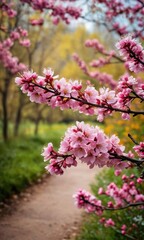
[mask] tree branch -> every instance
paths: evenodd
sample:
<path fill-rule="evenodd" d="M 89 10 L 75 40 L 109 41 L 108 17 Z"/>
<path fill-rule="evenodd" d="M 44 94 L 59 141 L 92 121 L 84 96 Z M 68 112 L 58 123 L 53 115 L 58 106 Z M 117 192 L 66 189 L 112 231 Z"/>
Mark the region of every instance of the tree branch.
<path fill-rule="evenodd" d="M 113 106 L 107 105 L 102 105 L 91 103 L 84 99 L 80 98 L 72 97 L 73 96 L 67 97 L 61 96 L 60 92 L 56 91 L 52 89 L 49 89 L 46 87 L 41 86 L 35 83 L 31 83 L 34 85 L 47 91 L 48 92 L 54 93 L 54 96 L 56 96 L 56 95 L 60 97 L 65 99 L 65 98 L 69 100 L 71 99 L 82 103 L 88 105 L 92 107 L 101 108 L 102 108 L 113 111 L 118 112 L 132 114 L 136 116 L 137 115 L 144 115 L 144 111 L 135 111 L 130 109 L 126 110 L 112 107 Z"/>

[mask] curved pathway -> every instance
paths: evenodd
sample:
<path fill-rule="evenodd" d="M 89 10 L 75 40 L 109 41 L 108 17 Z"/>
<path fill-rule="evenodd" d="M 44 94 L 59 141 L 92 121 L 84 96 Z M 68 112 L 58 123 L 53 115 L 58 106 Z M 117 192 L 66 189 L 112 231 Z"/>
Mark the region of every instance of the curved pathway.
<path fill-rule="evenodd" d="M 63 176 L 51 176 L 44 181 L 45 182 L 36 186 L 34 191 L 27 200 L 23 199 L 18 205 L 15 210 L 13 210 L 11 214 L 7 214 L 0 219 L 0 240 L 60 240 L 69 239 L 73 236 L 76 229 L 82 218 L 82 210 L 76 208 L 72 196 L 78 189 L 83 188 L 89 191 L 89 184 L 94 180 L 94 176 L 99 172 L 99 169 L 95 168 L 91 170 L 84 164 L 77 166 L 79 167 L 68 169 Z"/>

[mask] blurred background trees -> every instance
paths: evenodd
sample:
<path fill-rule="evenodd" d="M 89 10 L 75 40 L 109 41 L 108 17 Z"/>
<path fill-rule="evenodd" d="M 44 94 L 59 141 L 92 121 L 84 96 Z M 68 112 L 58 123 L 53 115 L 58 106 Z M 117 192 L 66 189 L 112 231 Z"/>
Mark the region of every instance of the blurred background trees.
<path fill-rule="evenodd" d="M 52 22 L 47 22 L 43 26 L 37 27 L 39 26 L 33 27 L 28 25 L 27 28 L 29 32 L 29 38 L 31 42 L 30 48 L 25 48 L 16 43 L 13 49 L 13 55 L 19 57 L 22 63 L 23 61 L 27 67 L 41 74 L 44 68 L 50 67 L 54 69 L 56 74 L 59 74 L 61 77 L 64 76 L 69 79 L 83 79 L 84 85 L 89 78 L 82 72 L 74 61 L 72 57 L 73 53 L 77 52 L 86 62 L 88 62 L 95 57 L 95 53 L 84 47 L 84 43 L 87 38 L 99 38 L 105 44 L 103 37 L 99 35 L 98 30 L 93 32 L 89 31 L 84 24 L 79 24 L 75 27 L 70 27 L 62 23 L 57 26 L 53 26 Z M 37 128 L 40 121 L 57 122 L 68 122 L 77 119 L 78 115 L 67 111 L 60 113 L 59 110 L 52 110 L 48 108 L 39 106 L 35 106 L 35 104 L 30 104 L 26 97 L 22 94 L 17 87 L 14 82 L 15 75 L 5 70 L 1 65 L 1 79 L 0 83 L 1 89 L 1 102 L 3 98 L 3 104 L 1 104 L 0 111 L 2 117 L 1 120 L 1 128 L 6 128 L 3 135 L 7 135 L 3 138 L 8 138 L 8 122 L 12 125 L 11 134 L 18 135 L 20 123 L 27 120 L 31 121 L 36 124 Z M 116 66 L 110 67 L 111 66 L 105 66 L 100 70 L 114 75 L 115 79 L 122 73 L 122 68 L 117 68 Z M 25 11 L 24 19 L 28 17 Z M 98 85 L 98 83 L 93 81 L 94 85 Z M 38 132 L 38 128 L 35 131 L 36 134 Z"/>

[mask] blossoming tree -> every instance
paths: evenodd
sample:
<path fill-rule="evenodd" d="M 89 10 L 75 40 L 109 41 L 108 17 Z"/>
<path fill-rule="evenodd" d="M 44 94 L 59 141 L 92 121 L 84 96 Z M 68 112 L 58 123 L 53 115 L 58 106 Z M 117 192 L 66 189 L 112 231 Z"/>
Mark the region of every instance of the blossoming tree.
<path fill-rule="evenodd" d="M 132 109 L 134 102 L 138 100 L 141 105 L 143 104 L 144 96 L 144 85 L 142 81 L 127 74 L 123 75 L 120 79 L 115 90 L 112 90 L 104 87 L 97 90 L 91 85 L 87 86 L 84 90 L 80 81 L 68 81 L 64 78 L 59 79 L 51 69 L 44 69 L 44 76 L 39 76 L 34 72 L 29 71 L 16 78 L 16 82 L 21 88 L 22 92 L 27 94 L 30 99 L 30 101 L 42 104 L 44 103 L 53 108 L 58 107 L 62 110 L 69 108 L 75 111 L 78 111 L 87 115 L 96 115 L 98 121 L 102 121 L 107 115 L 112 115 L 116 112 L 120 113 L 123 119 L 129 120 L 130 116 L 135 116 L 144 115 L 144 111 Z M 114 167 L 118 175 L 118 171 L 126 168 L 139 167 L 143 170 L 144 158 L 144 142 L 136 143 L 130 135 L 135 145 L 133 148 L 134 152 L 125 152 L 125 147 L 120 144 L 120 139 L 115 135 L 108 137 L 98 126 L 94 127 L 84 123 L 85 122 L 77 122 L 76 125 L 69 128 L 60 144 L 60 147 L 58 151 L 54 150 L 52 143 L 49 143 L 43 150 L 44 161 L 50 161 L 46 168 L 50 173 L 60 175 L 64 173 L 65 169 L 74 166 L 76 167 L 79 162 L 82 162 L 86 164 L 91 168 L 95 166 L 101 167 L 105 166 L 110 167 Z M 98 194 L 105 194 L 113 198 L 113 202 L 108 202 L 107 206 L 104 206 L 101 201 L 97 199 L 89 193 L 84 190 L 78 191 L 74 196 L 77 206 L 85 208 L 89 212 L 94 212 L 101 216 L 104 210 L 113 210 L 124 209 L 130 207 L 138 207 L 143 208 L 144 202 L 144 194 L 138 190 L 137 184 L 142 184 L 144 176 L 142 170 L 142 174 L 138 178 L 134 177 L 134 181 L 132 181 L 133 177 L 125 177 L 126 180 L 121 188 L 118 188 L 113 182 L 108 186 L 106 190 L 100 189 Z M 124 59 L 127 67 L 132 71 L 136 72 L 143 71 L 144 67 L 144 51 L 141 45 L 134 39 L 128 36 L 128 37 L 121 39 L 116 45 Z M 111 220 L 104 220 L 105 226 L 114 226 L 114 222 Z M 122 228 L 122 233 L 125 234 L 126 230 Z"/>
<path fill-rule="evenodd" d="M 138 73 L 144 71 L 144 50 L 138 39 L 143 40 L 143 23 L 144 3 L 140 0 L 127 1 L 113 0 L 101 0 L 85 1 L 88 5 L 91 12 L 88 16 L 83 14 L 85 9 L 78 10 L 73 7 L 67 7 L 57 4 L 62 1 L 35 0 L 31 1 L 27 0 L 20 1 L 28 4 L 35 10 L 39 10 L 42 12 L 46 9 L 51 11 L 51 16 L 55 24 L 61 19 L 69 24 L 69 16 L 76 18 L 81 17 L 105 25 L 109 31 L 114 31 L 119 35 L 131 33 L 131 35 L 127 35 L 119 40 L 116 45 L 119 54 L 115 51 L 108 51 L 96 40 L 88 40 L 85 45 L 92 48 L 102 54 L 103 58 L 91 61 L 90 66 L 96 68 L 110 63 L 114 60 L 123 62 L 128 72 L 121 77 L 117 83 L 111 76 L 106 74 L 101 74 L 97 71 L 91 72 L 86 63 L 75 54 L 74 58 L 82 70 L 89 76 L 109 85 L 109 87 L 103 87 L 98 90 L 90 83 L 84 89 L 81 82 L 77 80 L 73 81 L 55 76 L 53 70 L 49 69 L 44 69 L 42 77 L 32 71 L 24 71 L 16 78 L 15 82 L 30 99 L 30 101 L 40 104 L 46 104 L 53 108 L 58 107 L 62 110 L 67 109 L 71 109 L 87 115 L 95 115 L 98 121 L 102 122 L 105 117 L 119 113 L 123 119 L 128 121 L 132 117 L 138 117 L 144 114 L 143 106 L 144 96 L 144 85 L 143 80 L 139 77 L 134 77 L 130 72 Z M 120 189 L 115 183 L 109 184 L 106 189 L 100 188 L 98 193 L 111 197 L 114 201 L 109 201 L 106 206 L 97 198 L 84 190 L 78 191 L 74 196 L 76 204 L 79 208 L 84 208 L 87 212 L 94 213 L 101 216 L 105 210 L 115 210 L 136 207 L 143 210 L 144 202 L 144 195 L 142 191 L 139 187 L 143 182 L 144 174 L 143 170 L 144 162 L 144 142 L 136 142 L 130 134 L 130 137 L 134 144 L 132 151 L 126 152 L 124 146 L 120 144 L 120 140 L 117 135 L 108 136 L 98 127 L 91 126 L 82 122 L 76 122 L 76 125 L 68 128 L 57 152 L 53 147 L 53 143 L 49 143 L 43 150 L 42 156 L 44 157 L 44 161 L 50 161 L 46 167 L 50 173 L 59 175 L 64 174 L 65 169 L 75 166 L 80 162 L 87 164 L 89 168 L 106 166 L 115 168 L 115 174 L 118 176 L 123 169 L 138 167 L 141 169 L 141 175 L 137 177 L 133 175 L 123 177 L 124 183 Z M 102 218 L 101 221 L 105 226 L 114 226 L 115 222 L 111 219 L 106 219 Z M 32 25 L 42 25 L 43 19 L 30 21 Z M 121 234 L 126 234 L 126 227 L 123 225 L 121 229 Z M 136 101 L 141 107 L 140 111 L 134 107 Z M 71 2 L 76 3 L 79 1 L 73 0 L 64 2 Z M 24 40 L 24 45 L 28 42 Z M 5 1 L 3 1 L 4 6 L 5 8 Z M 17 35 L 21 33 L 17 32 Z"/>
<path fill-rule="evenodd" d="M 29 64 L 24 63 L 21 54 L 17 53 L 16 57 L 15 50 L 15 46 L 19 46 L 22 52 L 24 47 L 29 55 L 30 53 L 31 42 L 29 38 L 29 31 L 31 30 L 31 26 L 41 26 L 43 25 L 45 14 L 49 15 L 55 25 L 61 20 L 68 24 L 71 19 L 77 19 L 80 15 L 80 9 L 72 6 L 71 1 L 65 1 L 63 4 L 63 1 L 37 1 L 39 0 L 31 1 L 14 1 L 2 0 L 0 3 L 0 58 L 0 67 L 2 68 L 2 72 L 0 88 L 0 92 L 2 100 L 2 112 L 3 134 L 3 139 L 6 140 L 8 139 L 8 122 L 9 118 L 8 113 L 8 97 L 10 94 L 10 88 L 12 79 L 17 73 L 25 70 L 31 65 L 29 56 Z M 42 16 L 38 18 L 41 12 Z"/>

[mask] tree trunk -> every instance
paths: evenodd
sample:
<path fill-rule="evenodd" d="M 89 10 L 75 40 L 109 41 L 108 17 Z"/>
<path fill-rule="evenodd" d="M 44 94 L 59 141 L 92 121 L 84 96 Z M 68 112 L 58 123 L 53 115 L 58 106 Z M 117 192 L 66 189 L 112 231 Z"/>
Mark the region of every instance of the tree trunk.
<path fill-rule="evenodd" d="M 3 117 L 2 122 L 3 120 L 3 127 L 2 131 L 3 133 L 3 137 L 4 141 L 7 141 L 8 139 L 8 109 L 7 105 L 8 91 L 10 82 L 10 78 L 8 75 L 5 79 L 4 84 L 4 88 L 2 92 L 2 103 Z"/>
<path fill-rule="evenodd" d="M 22 114 L 23 104 L 24 97 L 22 93 L 23 92 L 18 93 L 20 94 L 19 97 L 19 103 L 16 115 L 14 129 L 14 136 L 18 136 L 19 128 L 21 121 Z"/>
<path fill-rule="evenodd" d="M 36 135 L 38 135 L 38 129 L 40 121 L 40 118 L 37 118 L 35 122 L 35 126 L 34 133 Z"/>

